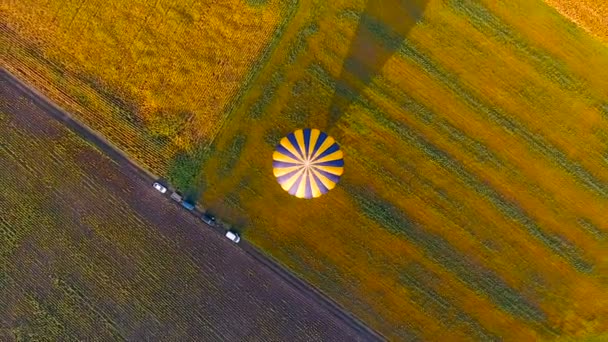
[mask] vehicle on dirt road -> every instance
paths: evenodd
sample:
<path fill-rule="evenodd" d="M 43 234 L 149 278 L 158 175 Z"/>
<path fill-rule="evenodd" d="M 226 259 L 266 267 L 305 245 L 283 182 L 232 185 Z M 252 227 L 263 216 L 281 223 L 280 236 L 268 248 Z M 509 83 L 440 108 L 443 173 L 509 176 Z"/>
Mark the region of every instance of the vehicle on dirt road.
<path fill-rule="evenodd" d="M 235 243 L 239 243 L 240 239 L 241 239 L 238 233 L 234 232 L 229 230 L 230 231 L 227 231 L 225 235 L 227 238 Z"/>
<path fill-rule="evenodd" d="M 167 192 L 167 188 L 161 184 L 157 182 L 155 182 L 154 184 L 153 182 L 153 187 L 158 191 L 163 194 Z"/>
<path fill-rule="evenodd" d="M 211 226 L 215 226 L 216 224 L 216 218 L 212 215 L 208 213 L 206 213 L 201 216 L 201 220 L 207 224 Z"/>
<path fill-rule="evenodd" d="M 175 192 L 173 192 L 170 197 L 171 197 L 171 199 L 179 203 L 180 202 L 182 201 L 182 197 L 179 193 Z"/>
<path fill-rule="evenodd" d="M 195 205 L 187 201 L 184 201 L 181 203 L 182 207 L 183 207 L 190 211 L 193 211 L 195 209 Z"/>

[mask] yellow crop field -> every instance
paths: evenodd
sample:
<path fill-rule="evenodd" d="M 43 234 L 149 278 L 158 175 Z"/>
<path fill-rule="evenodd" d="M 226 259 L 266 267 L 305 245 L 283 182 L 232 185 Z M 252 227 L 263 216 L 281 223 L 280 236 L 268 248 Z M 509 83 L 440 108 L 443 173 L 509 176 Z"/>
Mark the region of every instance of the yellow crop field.
<path fill-rule="evenodd" d="M 195 1 L 47 1 L 27 0 L 3 2 L 0 6 L 2 22 L 2 60 L 10 69 L 46 89 L 47 94 L 80 114 L 83 121 L 119 143 L 143 164 L 154 169 L 164 169 L 178 150 L 192 150 L 192 146 L 211 141 L 221 125 L 230 101 L 236 97 L 240 86 L 247 81 L 248 73 L 254 64 L 260 60 L 276 34 L 283 16 L 288 15 L 289 7 L 276 0 L 255 6 L 239 0 L 223 1 L 217 4 L 208 4 Z"/>
<path fill-rule="evenodd" d="M 501 338 L 514 341 L 563 337 L 593 337 L 608 329 L 607 233 L 608 182 L 608 93 L 608 49 L 582 29 L 572 29 L 572 23 L 541 1 L 438 1 L 420 2 L 421 20 L 409 28 L 403 27 L 382 7 L 366 1 L 302 2 L 269 65 L 257 80 L 261 91 L 249 93 L 221 131 L 200 173 L 204 203 L 243 226 L 247 237 L 330 295 L 391 339 L 458 340 L 491 340 Z M 345 172 L 338 187 L 319 199 L 309 201 L 292 198 L 277 185 L 271 171 L 270 155 L 281 137 L 299 127 L 319 127 L 337 139 L 345 154 Z M 361 54 L 363 46 L 374 46 L 376 56 Z M 293 57 L 296 49 L 307 51 Z"/>
<path fill-rule="evenodd" d="M 394 0 L 302 0 L 273 6 L 271 1 L 250 7 L 251 11 L 271 12 L 278 28 L 264 60 L 249 70 L 250 82 L 244 83 L 219 115 L 225 118 L 212 143 L 181 150 L 166 169 L 154 169 L 199 195 L 203 204 L 243 233 L 244 238 L 261 248 L 391 340 L 468 341 L 504 340 L 508 341 L 601 339 L 608 330 L 608 65 L 608 45 L 582 21 L 579 27 L 549 0 L 418 0 L 405 2 Z M 303 127 L 319 128 L 335 138 L 344 154 L 344 173 L 336 188 L 315 200 L 298 199 L 283 191 L 272 174 L 272 154 L 281 137 Z"/>
<path fill-rule="evenodd" d="M 555 8 L 561 13 L 593 34 L 596 35 L 605 42 L 608 42 L 608 2 L 600 0 L 544 0 L 549 4 Z"/>

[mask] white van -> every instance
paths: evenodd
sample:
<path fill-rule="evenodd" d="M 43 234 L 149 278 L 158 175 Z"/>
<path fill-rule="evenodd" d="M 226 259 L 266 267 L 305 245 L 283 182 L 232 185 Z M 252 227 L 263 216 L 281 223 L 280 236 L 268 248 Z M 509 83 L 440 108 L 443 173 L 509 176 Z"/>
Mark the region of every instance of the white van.
<path fill-rule="evenodd" d="M 240 239 L 240 237 L 238 234 L 238 233 L 231 231 L 227 231 L 225 235 L 226 237 L 235 243 L 239 243 Z"/>

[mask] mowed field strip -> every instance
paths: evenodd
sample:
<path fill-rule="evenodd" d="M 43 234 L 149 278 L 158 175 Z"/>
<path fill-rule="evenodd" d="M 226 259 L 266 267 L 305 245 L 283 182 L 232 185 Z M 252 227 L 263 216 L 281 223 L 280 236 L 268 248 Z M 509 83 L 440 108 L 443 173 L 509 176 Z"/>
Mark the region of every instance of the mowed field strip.
<path fill-rule="evenodd" d="M 89 338 L 119 340 L 196 340 L 367 340 L 376 338 L 316 303 L 317 298 L 288 282 L 251 255 L 250 248 L 243 249 L 233 244 L 151 188 L 148 180 L 128 164 L 119 164 L 58 122 L 11 84 L 3 73 L 0 83 L 0 183 L 3 190 L 0 196 L 0 264 L 2 309 L 0 340 L 25 339 L 80 340 Z"/>
<path fill-rule="evenodd" d="M 118 135 L 129 116 L 117 116 L 117 124 L 92 126 L 154 172 L 167 178 L 241 231 L 244 237 L 392 340 L 498 340 L 517 341 L 604 337 L 608 327 L 608 51 L 601 22 L 604 6 L 582 0 L 573 8 L 564 0 L 415 0 L 406 2 L 394 0 L 295 0 L 238 2 L 251 13 L 276 19 L 260 53 L 219 115 L 211 139 L 188 140 L 188 144 L 178 144 L 184 130 L 170 132 L 171 150 L 146 137 L 144 158 L 133 149 L 132 136 L 153 136 L 157 126 L 146 120 L 146 102 L 105 82 L 92 93 L 124 95 L 131 107 L 118 103 L 117 108 L 131 108 L 138 125 Z M 83 64 L 48 32 L 69 31 L 70 18 L 77 17 L 77 2 L 62 7 L 49 0 L 35 16 L 56 19 L 44 24 L 47 29 L 33 32 L 22 19 L 23 7 L 6 16 L 1 54 L 6 67 L 30 80 L 39 79 L 43 93 L 76 102 L 81 85 L 67 88 L 62 77 Z M 303 201 L 284 193 L 272 173 L 272 153 L 282 136 L 303 127 L 319 128 L 336 139 L 344 153 L 345 171 L 337 187 L 317 200 Z M 100 107 L 87 107 L 104 120 L 113 112 Z M 173 1 L 159 1 L 150 11 L 166 6 L 169 19 Z M 87 72 L 103 81 L 105 73 L 92 66 Z M 94 20 L 102 31 L 112 30 L 108 20 Z M 176 68 L 148 70 L 154 80 L 157 73 L 175 72 Z M 180 63 L 190 64 L 188 55 L 176 55 Z M 198 103 L 207 96 L 201 92 L 192 101 Z M 121 49 L 104 43 L 113 54 Z M 86 118 L 86 114 L 74 109 L 74 116 Z M 592 20 L 584 12 L 601 13 Z M 80 48 L 89 45 L 70 40 Z M 202 13 L 195 4 L 191 13 Z"/>

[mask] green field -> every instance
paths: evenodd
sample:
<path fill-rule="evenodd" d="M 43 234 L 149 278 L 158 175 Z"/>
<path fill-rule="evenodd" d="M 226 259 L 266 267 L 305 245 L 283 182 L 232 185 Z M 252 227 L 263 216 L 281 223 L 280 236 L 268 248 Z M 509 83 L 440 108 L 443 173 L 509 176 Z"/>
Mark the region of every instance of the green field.
<path fill-rule="evenodd" d="M 540 0 L 493 1 L 430 0 L 413 2 L 401 13 L 387 2 L 337 0 L 333 1 L 294 1 L 291 14 L 264 59 L 249 72 L 250 81 L 243 83 L 223 114 L 226 118 L 212 144 L 202 140 L 198 147 L 177 153 L 167 169 L 154 169 L 185 191 L 199 195 L 202 203 L 243 232 L 244 237 L 303 277 L 391 340 L 508 340 L 513 341 L 594 338 L 608 330 L 608 65 L 608 46 Z M 345 154 L 345 172 L 337 188 L 316 200 L 301 200 L 285 194 L 272 175 L 272 153 L 280 138 L 303 126 L 322 129 L 337 140 Z M 258 3 L 257 9 L 272 11 Z"/>

